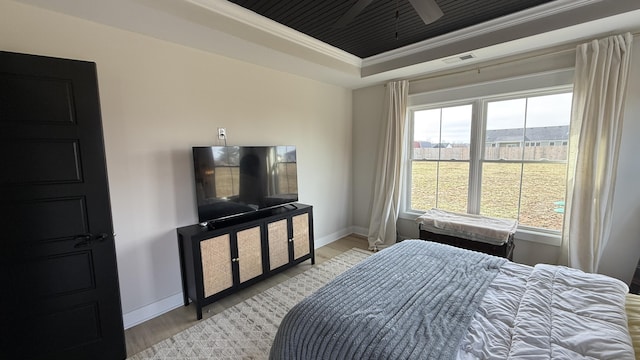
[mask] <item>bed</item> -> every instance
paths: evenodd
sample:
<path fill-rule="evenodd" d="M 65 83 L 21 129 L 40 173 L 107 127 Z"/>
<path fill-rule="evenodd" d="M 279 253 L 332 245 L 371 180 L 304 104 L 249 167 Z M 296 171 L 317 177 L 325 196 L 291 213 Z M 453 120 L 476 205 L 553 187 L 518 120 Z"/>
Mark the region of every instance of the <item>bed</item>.
<path fill-rule="evenodd" d="M 292 308 L 281 323 L 271 349 L 270 359 L 533 359 L 635 359 L 625 308 L 628 286 L 620 281 L 603 275 L 589 274 L 570 268 L 543 264 L 532 267 L 511 262 L 502 258 L 422 240 L 406 240 L 373 255 L 344 273 Z"/>

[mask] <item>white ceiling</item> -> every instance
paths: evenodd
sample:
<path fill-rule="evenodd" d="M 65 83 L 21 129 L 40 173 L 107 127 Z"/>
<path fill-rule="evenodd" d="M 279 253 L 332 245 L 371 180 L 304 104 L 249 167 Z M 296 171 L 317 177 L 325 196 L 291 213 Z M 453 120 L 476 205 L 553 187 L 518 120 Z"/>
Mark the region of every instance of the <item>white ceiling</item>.
<path fill-rule="evenodd" d="M 25 3 L 202 50 L 278 70 L 349 88 L 359 88 L 396 79 L 413 77 L 546 48 L 560 46 L 615 33 L 640 30 L 640 0 L 558 0 L 514 16 L 510 16 L 369 58 L 361 59 L 247 10 L 225 0 L 16 0 Z M 442 61 L 471 52 L 476 58 L 462 62 Z"/>

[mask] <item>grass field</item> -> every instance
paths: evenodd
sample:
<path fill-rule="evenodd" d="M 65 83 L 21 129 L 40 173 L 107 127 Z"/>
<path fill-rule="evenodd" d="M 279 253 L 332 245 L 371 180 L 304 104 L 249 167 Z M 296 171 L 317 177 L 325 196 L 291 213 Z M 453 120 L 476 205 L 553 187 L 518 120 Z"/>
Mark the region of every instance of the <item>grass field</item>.
<path fill-rule="evenodd" d="M 523 225 L 555 230 L 562 230 L 563 214 L 554 210 L 563 207 L 554 203 L 565 200 L 566 164 L 523 164 L 485 163 L 483 167 L 481 199 L 481 215 L 516 219 Z M 426 210 L 436 207 L 446 210 L 466 213 L 469 175 L 469 164 L 460 162 L 436 162 L 414 161 L 412 171 L 412 185 L 411 208 L 418 210 Z M 520 214 L 517 210 L 520 202 Z"/>

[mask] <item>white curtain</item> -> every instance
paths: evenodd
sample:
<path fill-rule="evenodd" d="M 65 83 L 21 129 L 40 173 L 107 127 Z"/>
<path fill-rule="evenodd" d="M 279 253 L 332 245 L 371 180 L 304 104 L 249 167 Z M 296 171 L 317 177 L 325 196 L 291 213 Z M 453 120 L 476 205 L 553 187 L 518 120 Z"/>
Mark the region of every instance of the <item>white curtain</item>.
<path fill-rule="evenodd" d="M 396 223 L 399 213 L 399 208 L 401 193 L 401 168 L 404 146 L 406 108 L 408 92 L 408 80 L 390 82 L 386 84 L 384 112 L 386 126 L 381 135 L 379 144 L 383 144 L 378 153 L 372 211 L 370 220 L 368 238 L 370 250 L 376 250 L 393 245 L 396 241 Z"/>
<path fill-rule="evenodd" d="M 615 187 L 617 166 L 622 127 L 625 98 L 629 71 L 633 36 L 629 33 L 584 43 L 577 47 L 569 146 L 566 211 L 562 240 L 562 249 L 560 263 L 589 272 L 597 272 L 600 259 L 610 236 L 612 206 Z"/>

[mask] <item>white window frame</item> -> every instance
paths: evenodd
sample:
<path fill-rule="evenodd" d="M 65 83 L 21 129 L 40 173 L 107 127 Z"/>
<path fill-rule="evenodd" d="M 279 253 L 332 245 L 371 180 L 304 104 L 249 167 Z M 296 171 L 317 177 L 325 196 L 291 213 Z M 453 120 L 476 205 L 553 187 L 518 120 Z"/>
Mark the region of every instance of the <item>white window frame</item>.
<path fill-rule="evenodd" d="M 401 205 L 400 218 L 414 220 L 425 212 L 410 209 L 411 169 L 411 150 L 413 142 L 413 121 L 412 116 L 415 111 L 473 103 L 469 170 L 469 183 L 467 213 L 479 213 L 480 185 L 482 180 L 478 173 L 484 150 L 482 146 L 485 134 L 484 118 L 480 112 L 486 112 L 486 103 L 490 101 L 563 93 L 572 91 L 572 85 L 573 69 L 564 69 L 559 71 L 501 80 L 489 83 L 475 84 L 459 88 L 441 90 L 428 93 L 416 94 L 410 94 L 408 103 L 407 120 L 406 155 L 403 161 L 403 168 L 404 190 L 401 197 Z M 516 234 L 516 238 L 523 240 L 545 244 L 559 246 L 561 241 L 561 232 L 556 230 L 550 230 L 519 225 Z M 535 146 L 533 141 L 530 146 Z"/>

